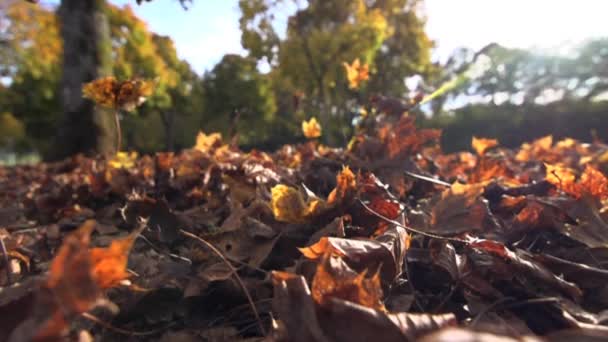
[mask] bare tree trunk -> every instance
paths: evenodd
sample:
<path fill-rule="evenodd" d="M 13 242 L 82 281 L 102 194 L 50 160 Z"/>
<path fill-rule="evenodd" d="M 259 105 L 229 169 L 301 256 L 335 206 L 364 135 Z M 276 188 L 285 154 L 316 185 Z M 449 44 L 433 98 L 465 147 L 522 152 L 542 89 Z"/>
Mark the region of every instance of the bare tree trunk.
<path fill-rule="evenodd" d="M 160 113 L 161 121 L 163 123 L 163 127 L 165 132 L 165 147 L 166 151 L 174 151 L 174 135 L 175 113 L 172 111 L 164 111 Z"/>
<path fill-rule="evenodd" d="M 102 44 L 109 43 L 109 27 L 102 10 L 104 2 L 100 0 L 62 0 L 58 12 L 63 42 L 63 73 L 60 88 L 60 97 L 62 102 L 64 116 L 58 132 L 54 148 L 50 157 L 54 159 L 62 158 L 78 153 L 92 154 L 98 152 L 106 153 L 112 150 L 113 132 L 111 128 L 111 116 L 96 109 L 93 103 L 82 98 L 82 85 L 103 75 L 103 66 L 107 67 L 108 57 L 104 58 Z"/>

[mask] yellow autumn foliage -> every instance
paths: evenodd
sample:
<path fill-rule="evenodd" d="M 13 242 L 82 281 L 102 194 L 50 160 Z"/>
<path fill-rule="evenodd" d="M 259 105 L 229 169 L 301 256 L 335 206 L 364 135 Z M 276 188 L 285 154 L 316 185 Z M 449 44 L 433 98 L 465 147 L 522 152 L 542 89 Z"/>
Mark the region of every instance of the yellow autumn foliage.
<path fill-rule="evenodd" d="M 122 152 L 117 152 L 115 156 L 107 162 L 109 167 L 115 169 L 129 169 L 134 167 L 138 156 L 138 153 L 134 151 L 130 152 L 126 152 L 120 151 Z"/>
<path fill-rule="evenodd" d="M 317 138 L 321 136 L 322 128 L 320 124 L 318 122 L 315 117 L 313 117 L 308 121 L 302 121 L 302 130 L 305 137 L 310 139 Z"/>
<path fill-rule="evenodd" d="M 305 201 L 301 193 L 296 189 L 283 184 L 275 185 L 271 190 L 272 197 L 271 202 L 271 208 L 275 218 L 278 221 L 290 223 L 305 223 L 315 214 L 323 210 L 326 206 L 325 202 L 319 199 L 314 199 L 309 201 Z"/>

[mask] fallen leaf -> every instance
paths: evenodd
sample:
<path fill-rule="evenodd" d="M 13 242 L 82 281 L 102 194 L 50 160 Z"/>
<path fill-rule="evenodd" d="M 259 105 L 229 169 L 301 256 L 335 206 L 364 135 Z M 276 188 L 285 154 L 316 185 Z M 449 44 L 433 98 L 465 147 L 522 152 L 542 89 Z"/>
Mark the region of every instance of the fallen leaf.
<path fill-rule="evenodd" d="M 474 136 L 471 143 L 472 147 L 476 152 L 479 156 L 480 156 L 484 155 L 485 151 L 489 149 L 498 145 L 498 139 L 478 138 Z"/>

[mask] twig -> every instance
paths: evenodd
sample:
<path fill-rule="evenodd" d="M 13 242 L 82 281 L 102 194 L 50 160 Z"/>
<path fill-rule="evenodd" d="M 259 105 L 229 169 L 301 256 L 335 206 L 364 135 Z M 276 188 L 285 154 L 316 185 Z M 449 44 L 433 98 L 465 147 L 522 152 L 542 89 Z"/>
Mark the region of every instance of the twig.
<path fill-rule="evenodd" d="M 385 221 L 403 228 L 408 231 L 432 238 L 444 240 L 464 243 L 468 243 L 466 240 L 457 238 L 442 236 L 429 233 L 421 231 L 417 229 L 404 225 L 397 221 L 390 219 L 383 215 L 377 212 L 368 206 L 360 199 L 357 199 L 363 207 L 371 213 Z"/>
<path fill-rule="evenodd" d="M 8 253 L 5 245 L 4 240 L 1 236 L 0 238 L 0 247 L 5 265 L 6 274 L 7 278 L 7 282 L 9 286 L 12 284 L 12 276 L 9 262 Z"/>
<path fill-rule="evenodd" d="M 162 328 L 154 330 L 148 331 L 132 331 L 116 327 L 110 324 L 87 312 L 81 314 L 82 317 L 87 319 L 100 325 L 107 329 L 120 334 L 131 336 L 145 336 L 154 335 L 160 333 L 164 331 L 171 326 L 175 325 L 175 322 L 172 322 Z"/>
<path fill-rule="evenodd" d="M 119 115 L 119 111 L 117 108 L 114 113 L 115 124 L 117 137 L 116 150 L 117 153 L 120 152 L 122 141 L 122 135 L 120 121 Z"/>
<path fill-rule="evenodd" d="M 451 184 L 443 181 L 441 180 L 426 176 L 417 174 L 409 171 L 405 171 L 405 174 L 413 178 L 426 181 L 429 182 L 439 185 L 449 187 L 451 186 Z"/>
<path fill-rule="evenodd" d="M 263 335 L 266 336 L 266 332 L 262 323 L 261 319 L 259 315 L 256 307 L 249 292 L 238 274 L 236 269 L 232 265 L 220 251 L 213 245 L 202 238 L 198 236 L 184 230 L 180 229 L 179 231 L 181 234 L 196 240 L 203 244 L 207 247 L 221 259 L 230 269 L 236 280 L 242 289 L 250 305 L 256 319 L 258 323 L 259 328 Z"/>

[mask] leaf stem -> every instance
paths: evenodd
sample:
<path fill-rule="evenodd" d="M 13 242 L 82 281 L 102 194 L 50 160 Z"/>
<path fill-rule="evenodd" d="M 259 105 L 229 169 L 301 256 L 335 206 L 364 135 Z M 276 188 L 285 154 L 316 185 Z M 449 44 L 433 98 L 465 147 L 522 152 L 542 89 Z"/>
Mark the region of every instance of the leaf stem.
<path fill-rule="evenodd" d="M 122 140 L 122 135 L 120 123 L 119 113 L 119 109 L 114 110 L 114 114 L 116 133 L 117 137 L 116 138 L 116 153 L 120 152 L 121 148 Z"/>

